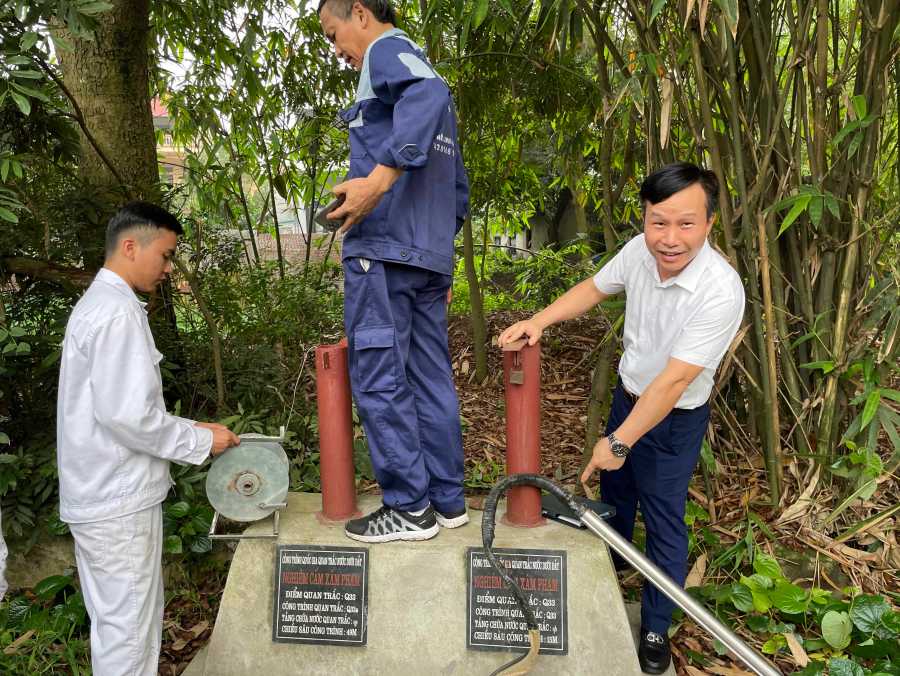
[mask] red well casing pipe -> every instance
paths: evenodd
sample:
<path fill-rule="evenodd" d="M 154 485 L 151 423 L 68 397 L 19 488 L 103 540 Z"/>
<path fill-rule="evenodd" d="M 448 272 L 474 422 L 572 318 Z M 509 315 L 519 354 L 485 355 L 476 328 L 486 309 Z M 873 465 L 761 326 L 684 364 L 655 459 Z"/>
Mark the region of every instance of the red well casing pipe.
<path fill-rule="evenodd" d="M 321 518 L 332 521 L 340 521 L 358 515 L 354 474 L 351 398 L 347 353 L 347 343 L 344 339 L 336 344 L 318 346 L 315 354 L 318 418 L 320 443 L 320 461 L 322 500 Z"/>
<path fill-rule="evenodd" d="M 540 342 L 533 346 L 510 346 L 503 351 L 506 412 L 507 448 L 507 474 L 540 474 Z M 507 509 L 503 520 L 511 525 L 522 527 L 532 527 L 542 524 L 540 490 L 533 486 L 512 487 L 508 494 Z"/>

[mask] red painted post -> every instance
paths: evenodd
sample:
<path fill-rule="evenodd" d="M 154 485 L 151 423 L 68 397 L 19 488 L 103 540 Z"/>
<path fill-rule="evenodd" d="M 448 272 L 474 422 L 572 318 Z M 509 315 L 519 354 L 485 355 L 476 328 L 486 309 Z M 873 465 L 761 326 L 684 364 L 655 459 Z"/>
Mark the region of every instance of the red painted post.
<path fill-rule="evenodd" d="M 344 339 L 336 344 L 318 346 L 315 354 L 318 416 L 320 444 L 320 463 L 322 494 L 322 510 L 320 515 L 324 520 L 339 521 L 358 515 L 355 490 L 352 433 L 351 398 L 347 353 L 347 343 Z"/>
<path fill-rule="evenodd" d="M 540 343 L 533 346 L 517 343 L 504 349 L 504 376 L 506 411 L 507 449 L 507 474 L 528 473 L 540 474 Z M 514 526 L 532 527 L 542 524 L 540 491 L 537 487 L 522 486 L 509 489 L 504 521 Z"/>

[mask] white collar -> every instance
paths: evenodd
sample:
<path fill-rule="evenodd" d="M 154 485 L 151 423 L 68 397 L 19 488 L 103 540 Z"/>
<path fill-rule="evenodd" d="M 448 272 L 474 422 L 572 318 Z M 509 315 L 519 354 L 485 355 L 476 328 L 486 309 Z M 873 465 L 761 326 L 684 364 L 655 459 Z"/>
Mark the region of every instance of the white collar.
<path fill-rule="evenodd" d="M 696 290 L 712 250 L 708 240 L 705 240 L 701 249 L 694 258 L 678 274 L 663 281 L 660 278 L 656 259 L 645 244 L 643 262 L 659 287 L 666 288 L 673 285 L 677 285 L 692 293 Z"/>
<path fill-rule="evenodd" d="M 95 277 L 95 280 L 108 284 L 127 297 L 133 300 L 143 308 L 147 303 L 140 300 L 135 293 L 133 288 L 119 275 L 108 268 L 104 267 L 100 269 Z"/>

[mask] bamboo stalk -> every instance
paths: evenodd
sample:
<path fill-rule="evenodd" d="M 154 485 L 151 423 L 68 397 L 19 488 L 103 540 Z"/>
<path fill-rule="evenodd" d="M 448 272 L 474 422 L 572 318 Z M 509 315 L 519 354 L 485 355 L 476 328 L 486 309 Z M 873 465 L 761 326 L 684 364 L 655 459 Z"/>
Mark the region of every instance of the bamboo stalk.
<path fill-rule="evenodd" d="M 758 217 L 758 231 L 761 275 L 766 324 L 766 346 L 768 362 L 767 368 L 768 372 L 767 387 L 765 394 L 766 405 L 769 410 L 766 433 L 768 442 L 766 446 L 766 462 L 771 500 L 773 505 L 779 505 L 782 491 L 782 457 L 777 390 L 777 356 L 775 344 L 776 329 L 775 324 L 775 311 L 772 295 L 768 240 L 764 216 L 761 213 Z"/>

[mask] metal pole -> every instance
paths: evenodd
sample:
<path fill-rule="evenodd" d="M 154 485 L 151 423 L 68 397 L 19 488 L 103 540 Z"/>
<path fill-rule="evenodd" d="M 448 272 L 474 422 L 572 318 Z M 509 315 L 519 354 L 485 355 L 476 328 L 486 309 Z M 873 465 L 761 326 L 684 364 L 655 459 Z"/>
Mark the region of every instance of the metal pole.
<path fill-rule="evenodd" d="M 583 508 L 584 512 L 579 515 L 582 522 L 596 535 L 612 548 L 670 599 L 706 630 L 726 646 L 753 671 L 760 676 L 781 676 L 781 672 L 772 666 L 768 661 L 749 646 L 647 558 L 600 517 L 591 511 Z"/>

